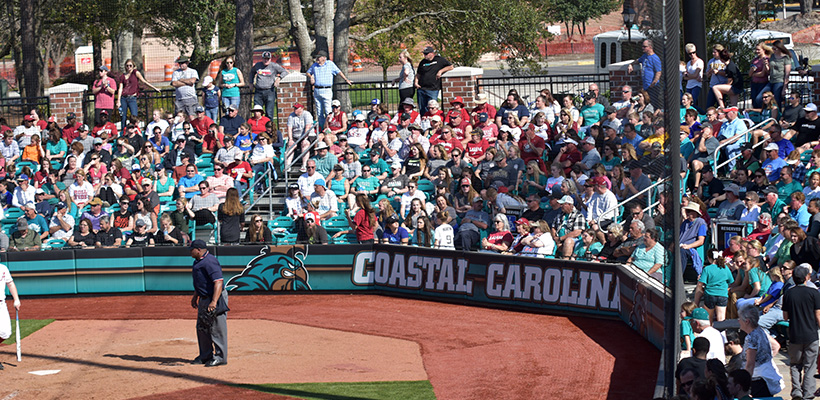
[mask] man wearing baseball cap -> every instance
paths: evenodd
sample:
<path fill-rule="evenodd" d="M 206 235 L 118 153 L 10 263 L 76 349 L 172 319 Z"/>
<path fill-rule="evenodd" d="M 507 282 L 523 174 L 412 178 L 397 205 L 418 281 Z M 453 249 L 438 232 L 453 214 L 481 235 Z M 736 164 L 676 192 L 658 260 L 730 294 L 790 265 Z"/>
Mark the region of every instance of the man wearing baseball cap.
<path fill-rule="evenodd" d="M 471 209 L 467 211 L 455 236 L 455 247 L 461 250 L 468 251 L 474 246 L 478 245 L 480 237 L 480 230 L 485 230 L 490 226 L 491 219 L 488 213 L 483 210 L 484 203 L 482 197 L 477 196 L 472 199 L 471 205 Z"/>
<path fill-rule="evenodd" d="M 196 328 L 199 351 L 198 356 L 192 360 L 192 364 L 214 367 L 227 364 L 227 325 L 228 297 L 220 263 L 208 250 L 205 241 L 198 239 L 191 242 L 189 247 L 191 257 L 195 260 L 192 267 L 194 294 L 190 303 L 193 308 L 198 310 Z"/>
<path fill-rule="evenodd" d="M 180 56 L 177 60 L 179 68 L 172 73 L 172 78 L 171 85 L 176 89 L 175 94 L 175 112 L 184 111 L 189 115 L 195 115 L 195 108 L 198 103 L 198 101 L 195 87 L 199 79 L 198 72 L 193 68 L 189 68 L 189 59 L 185 56 Z"/>
<path fill-rule="evenodd" d="M 747 129 L 746 125 L 738 117 L 738 107 L 729 107 L 724 110 L 727 120 L 721 126 L 719 133 L 717 137 L 725 147 L 724 147 L 727 157 L 731 158 L 740 153 L 743 146 L 747 141 L 744 133 Z M 736 160 L 731 160 L 728 165 L 728 170 L 733 170 L 735 165 Z"/>
<path fill-rule="evenodd" d="M 281 81 L 284 77 L 288 75 L 288 71 L 279 64 L 273 61 L 271 53 L 268 50 L 262 53 L 262 61 L 255 63 L 251 70 L 251 75 L 255 89 L 254 98 L 254 105 L 264 106 L 266 111 L 266 116 L 270 119 L 274 118 L 274 112 L 276 101 L 276 88 L 278 88 Z"/>
<path fill-rule="evenodd" d="M 315 111 L 317 115 L 317 119 L 319 126 L 325 126 L 325 119 L 327 115 L 331 110 L 331 103 L 333 96 L 332 88 L 335 75 L 340 75 L 349 86 L 353 84 L 338 67 L 334 62 L 328 59 L 328 53 L 324 50 L 320 50 L 316 52 L 316 61 L 308 69 L 306 73 L 314 90 Z"/>
<path fill-rule="evenodd" d="M 108 75 L 110 69 L 104 65 L 101 65 L 98 69 L 98 74 L 99 78 L 92 83 L 92 92 L 95 96 L 95 124 L 99 124 L 100 120 L 100 113 L 103 111 L 112 112 L 114 107 L 114 95 L 117 89 L 117 84 L 115 80 Z"/>
<path fill-rule="evenodd" d="M 327 189 L 325 180 L 322 178 L 314 180 L 314 190 L 310 198 L 312 202 L 318 201 L 318 205 L 315 210 L 319 213 L 320 220 L 325 220 L 336 216 L 338 212 L 338 201 L 334 192 Z"/>
<path fill-rule="evenodd" d="M 304 106 L 300 103 L 294 103 L 292 106 L 294 111 L 288 116 L 287 123 L 288 153 L 289 155 L 286 164 L 290 164 L 292 160 L 293 156 L 296 151 L 289 151 L 294 148 L 297 142 L 301 140 L 301 151 L 303 153 L 301 172 L 305 171 L 309 153 L 307 150 L 310 145 L 310 140 L 306 139 L 302 140 L 303 136 L 309 136 L 313 130 L 314 124 L 314 119 L 310 112 L 306 110 Z"/>
<path fill-rule="evenodd" d="M 808 103 L 803 109 L 805 116 L 798 119 L 790 128 L 791 139 L 795 147 L 802 152 L 811 149 L 820 144 L 820 119 L 818 119 L 818 106 L 814 103 Z"/>
<path fill-rule="evenodd" d="M 575 208 L 575 201 L 573 197 L 566 195 L 557 201 L 564 216 L 559 225 L 553 228 L 553 236 L 560 252 L 565 259 L 571 256 L 575 246 L 575 242 L 586 227 L 587 221 L 584 215 Z"/>
<path fill-rule="evenodd" d="M 219 127 L 219 131 L 224 135 L 237 136 L 239 131 L 239 127 L 246 122 L 245 118 L 238 113 L 238 108 L 234 105 L 230 105 L 226 107 L 226 114 L 220 118 Z"/>
<path fill-rule="evenodd" d="M 65 141 L 68 144 L 72 143 L 75 138 L 78 137 L 77 130 L 82 126 L 81 122 L 77 120 L 75 113 L 71 112 L 66 116 L 66 124 L 62 130 L 62 137 Z"/>
<path fill-rule="evenodd" d="M 773 183 L 778 181 L 780 178 L 780 172 L 783 167 L 787 166 L 787 163 L 779 155 L 779 146 L 774 143 L 769 143 L 764 148 L 764 152 L 766 155 L 766 160 L 763 161 L 761 168 L 767 175 L 769 181 Z"/>
<path fill-rule="evenodd" d="M 697 308 L 692 312 L 693 328 L 698 337 L 704 337 L 708 339 L 710 344 L 707 359 L 716 358 L 722 362 L 725 360 L 724 345 L 723 337 L 720 332 L 711 325 L 708 311 L 703 308 Z"/>
<path fill-rule="evenodd" d="M 418 65 L 414 81 L 414 85 L 417 90 L 417 98 L 419 105 L 419 111 L 423 116 L 427 111 L 427 105 L 430 100 L 437 99 L 441 88 L 441 76 L 445 73 L 453 69 L 452 64 L 446 59 L 440 55 L 438 55 L 433 47 L 428 46 L 423 51 L 423 57 Z"/>
<path fill-rule="evenodd" d="M 34 124 L 34 119 L 30 114 L 26 114 L 23 118 L 23 122 L 22 125 L 16 127 L 13 132 L 13 138 L 17 141 L 20 148 L 21 149 L 28 145 L 30 142 L 31 135 L 38 134 L 42 131 Z"/>

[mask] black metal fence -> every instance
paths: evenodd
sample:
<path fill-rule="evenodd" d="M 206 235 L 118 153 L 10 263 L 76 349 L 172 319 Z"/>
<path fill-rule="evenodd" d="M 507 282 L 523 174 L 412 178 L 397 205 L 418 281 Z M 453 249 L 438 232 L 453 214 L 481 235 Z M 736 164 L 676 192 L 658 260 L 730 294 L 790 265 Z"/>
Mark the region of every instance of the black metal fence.
<path fill-rule="evenodd" d="M 23 117 L 35 108 L 41 119 L 46 119 L 50 114 L 50 108 L 49 97 L 45 96 L 39 97 L 18 97 L 0 98 L 0 116 L 4 117 L 8 126 L 13 128 L 22 124 Z"/>
<path fill-rule="evenodd" d="M 608 94 L 610 87 L 610 79 L 609 74 L 605 73 L 598 74 L 593 73 L 589 74 L 567 75 L 517 76 L 511 76 L 487 78 L 477 78 L 476 83 L 476 92 L 483 92 L 489 95 L 489 103 L 499 105 L 505 101 L 509 90 L 515 89 L 526 102 L 534 102 L 540 91 L 544 89 L 549 89 L 555 99 L 559 101 L 566 95 L 571 94 L 577 97 L 588 90 L 589 84 L 594 83 L 598 85 L 601 94 Z"/>
<path fill-rule="evenodd" d="M 167 113 L 173 113 L 175 109 L 174 101 L 175 97 L 175 89 L 165 89 L 158 92 L 151 90 L 142 91 L 137 98 L 138 110 L 140 120 L 146 123 L 151 121 L 154 110 L 161 110 Z M 94 95 L 89 91 L 84 92 L 82 104 L 84 117 L 84 123 L 93 126 L 94 122 Z M 240 91 L 241 102 L 249 104 L 252 108 L 253 103 L 254 87 L 242 87 Z M 112 115 L 109 120 L 115 123 L 121 121 L 121 115 L 119 109 L 114 109 Z M 277 110 L 274 110 L 273 115 L 274 126 L 278 129 L 279 123 Z M 200 99 L 200 105 L 202 102 L 204 88 L 197 88 L 197 94 Z M 225 111 L 220 103 L 219 116 L 225 115 Z M 250 115 L 243 116 L 247 119 Z"/>
<path fill-rule="evenodd" d="M 383 105 L 384 103 L 390 112 L 396 112 L 401 101 L 399 94 L 398 86 L 393 84 L 392 81 L 370 81 L 366 82 L 357 82 L 352 85 L 348 85 L 345 83 L 338 83 L 334 84 L 334 92 L 335 98 L 339 98 L 346 94 L 350 97 L 351 112 L 356 109 L 366 112 L 370 111 L 371 103 L 372 99 L 379 99 Z"/>

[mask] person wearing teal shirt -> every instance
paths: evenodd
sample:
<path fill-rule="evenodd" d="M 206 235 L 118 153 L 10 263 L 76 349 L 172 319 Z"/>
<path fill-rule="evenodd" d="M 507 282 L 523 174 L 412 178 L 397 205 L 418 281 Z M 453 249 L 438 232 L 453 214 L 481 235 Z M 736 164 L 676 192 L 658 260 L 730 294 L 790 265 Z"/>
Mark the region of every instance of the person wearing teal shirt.
<path fill-rule="evenodd" d="M 599 122 L 605 115 L 605 107 L 602 105 L 597 103 L 597 100 L 593 93 L 589 92 L 586 97 L 585 100 L 586 105 L 580 110 L 581 115 L 583 118 L 583 122 L 582 126 L 585 127 L 593 125 Z"/>
<path fill-rule="evenodd" d="M 665 251 L 663 246 L 657 243 L 658 237 L 658 231 L 654 229 L 650 229 L 645 232 L 643 236 L 644 242 L 636 247 L 627 262 L 644 271 L 651 276 L 657 272 L 663 273 L 663 266 L 665 262 Z"/>
<path fill-rule="evenodd" d="M 390 172 L 390 167 L 385 160 L 380 157 L 380 152 L 376 149 L 370 150 L 370 156 L 368 160 L 362 160 L 362 166 L 370 166 L 372 170 L 371 175 L 381 180 L 385 179 L 391 171 Z"/>
<path fill-rule="evenodd" d="M 716 321 L 721 321 L 725 319 L 726 308 L 728 304 L 728 290 L 729 286 L 735 280 L 730 269 L 726 267 L 724 259 L 720 258 L 715 263 L 705 266 L 698 281 L 694 298 L 695 302 L 699 302 L 703 297 L 705 307 L 710 313 L 714 315 Z"/>
<path fill-rule="evenodd" d="M 227 57 L 222 64 L 219 72 L 217 75 L 217 86 L 221 89 L 223 104 L 226 110 L 231 104 L 239 108 L 240 102 L 240 94 L 239 87 L 245 86 L 244 77 L 241 70 L 240 70 L 234 66 L 234 57 Z"/>
<path fill-rule="evenodd" d="M 777 217 L 783 210 L 786 205 L 783 201 L 779 199 L 778 191 L 774 186 L 770 186 L 764 189 L 764 193 L 766 194 L 765 202 L 761 207 L 761 213 L 769 213 L 773 218 L 777 218 Z"/>
<path fill-rule="evenodd" d="M 380 180 L 376 177 L 372 176 L 372 167 L 368 166 L 364 166 L 362 169 L 362 175 L 356 178 L 351 184 L 351 190 L 349 198 L 351 203 L 350 205 L 352 209 L 355 205 L 355 194 L 366 194 L 372 201 L 378 193 L 380 185 Z"/>
<path fill-rule="evenodd" d="M 776 186 L 778 193 L 778 197 L 781 199 L 786 199 L 790 197 L 792 193 L 798 192 L 802 192 L 803 188 L 800 183 L 793 179 L 792 175 L 792 171 L 793 171 L 791 166 L 784 166 L 780 172 L 780 178 Z"/>

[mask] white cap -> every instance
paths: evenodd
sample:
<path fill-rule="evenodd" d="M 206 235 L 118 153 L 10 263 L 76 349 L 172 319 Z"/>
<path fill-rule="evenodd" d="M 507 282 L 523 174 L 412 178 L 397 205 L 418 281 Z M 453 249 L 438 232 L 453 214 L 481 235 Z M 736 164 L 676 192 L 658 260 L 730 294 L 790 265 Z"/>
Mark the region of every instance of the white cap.
<path fill-rule="evenodd" d="M 207 86 L 213 82 L 213 78 L 209 75 L 207 75 L 203 78 L 202 85 L 203 86 Z"/>
<path fill-rule="evenodd" d="M 779 147 L 777 144 L 773 143 L 769 143 L 769 144 L 765 146 L 764 150 L 767 151 L 779 151 Z"/>

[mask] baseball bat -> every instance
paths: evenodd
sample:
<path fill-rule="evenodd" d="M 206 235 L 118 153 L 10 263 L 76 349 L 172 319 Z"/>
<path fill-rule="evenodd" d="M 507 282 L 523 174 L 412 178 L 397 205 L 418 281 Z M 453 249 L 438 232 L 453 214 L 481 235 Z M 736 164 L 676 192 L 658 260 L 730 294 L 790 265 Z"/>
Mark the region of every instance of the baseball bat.
<path fill-rule="evenodd" d="M 20 330 L 19 315 L 19 311 L 15 310 L 16 318 L 16 341 L 17 361 L 21 363 L 21 337 Z"/>

